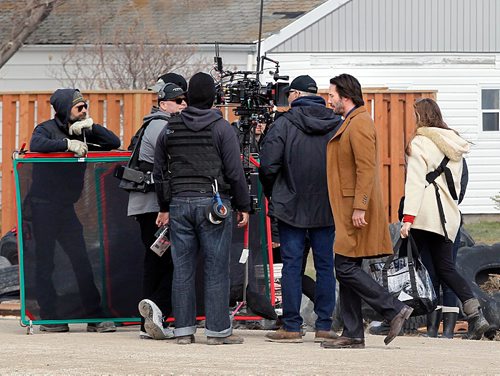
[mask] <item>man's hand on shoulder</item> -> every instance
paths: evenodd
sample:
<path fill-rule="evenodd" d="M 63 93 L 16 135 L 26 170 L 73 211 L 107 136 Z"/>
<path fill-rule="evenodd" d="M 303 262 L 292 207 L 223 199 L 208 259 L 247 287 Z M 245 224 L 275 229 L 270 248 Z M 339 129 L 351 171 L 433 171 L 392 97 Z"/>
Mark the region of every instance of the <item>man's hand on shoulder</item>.
<path fill-rule="evenodd" d="M 75 122 L 69 128 L 69 134 L 72 135 L 76 135 L 78 136 L 82 134 L 83 130 L 84 129 L 88 129 L 92 128 L 93 123 L 94 123 L 92 118 L 87 118 L 87 119 Z"/>

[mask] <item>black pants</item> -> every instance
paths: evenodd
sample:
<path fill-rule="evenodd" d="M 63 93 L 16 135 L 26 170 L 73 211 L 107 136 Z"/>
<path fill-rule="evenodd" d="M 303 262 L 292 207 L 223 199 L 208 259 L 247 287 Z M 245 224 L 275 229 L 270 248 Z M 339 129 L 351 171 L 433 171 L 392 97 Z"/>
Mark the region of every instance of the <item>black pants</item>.
<path fill-rule="evenodd" d="M 335 261 L 336 276 L 340 286 L 339 291 L 340 295 L 339 299 L 341 316 L 344 322 L 344 327 L 342 335 L 349 338 L 364 338 L 364 332 L 362 312 L 361 307 L 362 299 L 386 319 L 390 321 L 399 313 L 404 306 L 400 301 L 393 297 L 369 275 L 361 269 L 362 258 L 351 258 L 336 254 Z"/>
<path fill-rule="evenodd" d="M 170 316 L 172 312 L 172 302 L 171 298 L 172 294 L 173 263 L 170 251 L 169 249 L 160 257 L 149 248 L 156 239 L 155 234 L 158 229 L 155 222 L 157 217 L 157 213 L 146 213 L 135 216 L 140 226 L 141 232 L 141 238 L 145 248 L 145 253 L 143 269 L 143 298 L 152 300 L 160 309 L 166 317 Z M 144 330 L 144 318 L 142 318 L 141 325 L 141 330 Z"/>
<path fill-rule="evenodd" d="M 471 287 L 465 279 L 456 271 L 453 255 L 453 242 L 446 242 L 444 236 L 424 230 L 412 229 L 411 234 L 415 241 L 420 252 L 424 251 L 429 255 L 432 261 L 433 269 L 439 280 L 443 282 L 453 290 L 462 303 L 474 297 Z"/>
<path fill-rule="evenodd" d="M 64 319 L 68 317 L 59 317 L 61 308 L 58 304 L 56 288 L 52 279 L 54 270 L 61 265 L 55 265 L 54 255 L 57 241 L 69 259 L 78 284 L 79 294 L 83 306 L 84 312 L 77 315 L 84 315 L 89 318 L 103 317 L 104 313 L 101 308 L 101 297 L 94 281 L 94 276 L 87 252 L 83 235 L 83 228 L 75 212 L 73 204 L 41 203 L 32 203 L 33 234 L 35 241 L 36 270 L 36 295 L 40 310 L 40 316 L 42 320 L 59 319 Z"/>

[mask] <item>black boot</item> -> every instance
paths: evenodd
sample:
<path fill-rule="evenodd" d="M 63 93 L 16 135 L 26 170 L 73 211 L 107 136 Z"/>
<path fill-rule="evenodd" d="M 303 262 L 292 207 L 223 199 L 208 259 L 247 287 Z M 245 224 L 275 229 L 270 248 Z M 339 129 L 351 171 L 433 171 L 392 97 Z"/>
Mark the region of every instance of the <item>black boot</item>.
<path fill-rule="evenodd" d="M 427 336 L 429 337 L 433 337 L 433 338 L 437 337 L 439 325 L 441 320 L 441 310 L 437 309 L 427 315 Z"/>
<path fill-rule="evenodd" d="M 485 332 L 489 329 L 489 324 L 485 318 L 480 309 L 479 301 L 475 298 L 470 299 L 463 303 L 463 312 L 467 315 L 468 325 L 468 339 L 476 340 L 480 340 Z"/>
<path fill-rule="evenodd" d="M 447 311 L 444 309 L 449 307 L 443 307 L 443 312 L 442 316 L 443 320 L 443 338 L 446 338 L 453 339 L 454 335 L 454 331 L 458 315 L 458 312 L 453 312 Z M 451 307 L 449 308 L 453 308 L 455 307 Z"/>

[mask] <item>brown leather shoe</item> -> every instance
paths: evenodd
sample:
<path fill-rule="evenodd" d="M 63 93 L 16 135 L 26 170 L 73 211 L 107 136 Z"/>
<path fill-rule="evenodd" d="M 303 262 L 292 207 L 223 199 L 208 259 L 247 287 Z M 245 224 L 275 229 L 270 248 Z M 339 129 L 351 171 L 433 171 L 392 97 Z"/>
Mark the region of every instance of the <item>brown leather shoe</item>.
<path fill-rule="evenodd" d="M 384 340 L 385 345 L 387 345 L 399 334 L 404 323 L 406 319 L 408 319 L 413 311 L 413 308 L 405 305 L 395 317 L 391 320 L 390 325 L 390 329 L 388 334 Z"/>
<path fill-rule="evenodd" d="M 301 332 L 293 332 L 287 331 L 284 329 L 278 329 L 277 331 L 268 333 L 267 332 L 266 337 L 267 341 L 283 343 L 301 343 L 303 342 Z"/>
<path fill-rule="evenodd" d="M 327 331 L 317 330 L 315 334 L 315 337 L 314 342 L 319 343 L 323 342 L 324 340 L 331 339 L 335 339 L 340 337 L 334 332 L 332 331 Z"/>
<path fill-rule="evenodd" d="M 334 339 L 326 339 L 321 343 L 321 347 L 326 348 L 333 349 L 352 348 L 356 348 L 360 349 L 365 348 L 365 342 L 363 338 L 350 338 L 341 336 Z"/>
<path fill-rule="evenodd" d="M 238 335 L 232 334 L 232 335 L 225 337 L 207 337 L 207 345 L 214 345 L 233 344 L 242 344 L 244 341 L 244 339 Z"/>

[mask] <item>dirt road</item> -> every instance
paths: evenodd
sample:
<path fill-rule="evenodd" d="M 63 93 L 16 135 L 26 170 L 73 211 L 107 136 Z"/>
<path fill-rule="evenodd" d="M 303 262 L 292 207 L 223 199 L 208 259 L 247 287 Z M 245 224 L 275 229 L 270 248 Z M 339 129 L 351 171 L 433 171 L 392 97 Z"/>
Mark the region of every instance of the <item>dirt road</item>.
<path fill-rule="evenodd" d="M 196 344 L 185 346 L 176 345 L 171 341 L 139 340 L 137 327 L 119 328 L 117 332 L 104 334 L 87 333 L 83 324 L 70 325 L 70 333 L 50 334 L 42 333 L 35 327 L 35 334 L 28 336 L 16 319 L 0 318 L 0 375 L 204 375 L 402 375 L 438 374 L 443 375 L 500 375 L 500 342 L 432 339 L 421 337 L 398 337 L 390 346 L 384 346 L 382 336 L 368 336 L 366 350 L 337 350 L 323 349 L 313 342 L 313 333 L 308 333 L 303 344 L 277 344 L 264 341 L 264 331 L 237 330 L 237 333 L 245 337 L 244 345 L 220 346 L 206 346 L 202 330 L 197 331 Z"/>

